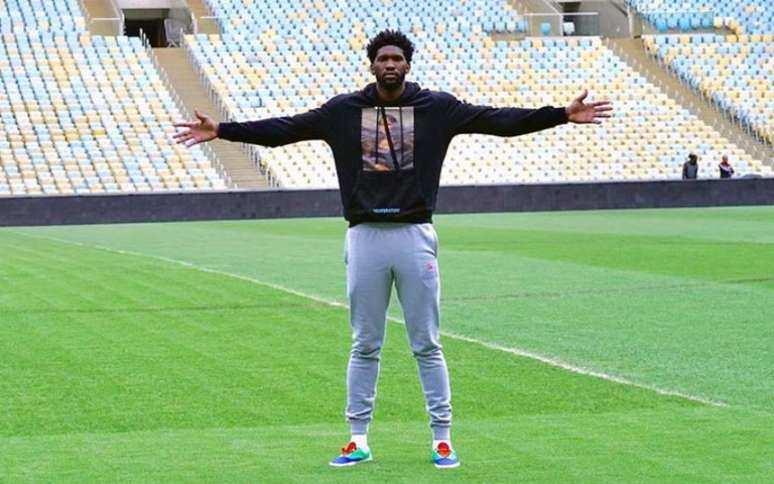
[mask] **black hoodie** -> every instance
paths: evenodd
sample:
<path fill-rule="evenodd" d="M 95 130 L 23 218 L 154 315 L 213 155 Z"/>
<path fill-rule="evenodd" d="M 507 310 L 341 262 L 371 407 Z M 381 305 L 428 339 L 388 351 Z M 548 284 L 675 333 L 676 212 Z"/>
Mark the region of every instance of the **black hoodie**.
<path fill-rule="evenodd" d="M 364 222 L 395 222 L 422 223 L 431 221 L 440 180 L 441 167 L 451 140 L 458 134 L 484 134 L 500 136 L 515 136 L 550 128 L 568 121 L 564 108 L 545 107 L 538 109 L 498 108 L 471 105 L 460 101 L 450 94 L 422 89 L 415 83 L 408 82 L 400 99 L 390 103 L 380 103 L 375 84 L 369 84 L 363 91 L 336 96 L 319 108 L 294 116 L 239 123 L 220 123 L 217 136 L 223 139 L 273 147 L 308 140 L 325 140 L 332 149 L 338 177 L 345 218 L 353 225 Z"/>

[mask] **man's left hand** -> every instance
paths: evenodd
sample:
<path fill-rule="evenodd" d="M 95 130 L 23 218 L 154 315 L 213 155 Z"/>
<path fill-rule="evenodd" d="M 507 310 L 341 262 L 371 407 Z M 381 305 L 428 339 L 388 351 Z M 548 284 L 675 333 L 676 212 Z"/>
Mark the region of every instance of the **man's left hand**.
<path fill-rule="evenodd" d="M 572 101 L 572 102 L 565 110 L 567 114 L 568 121 L 573 123 L 586 124 L 590 123 L 597 124 L 601 124 L 603 118 L 611 118 L 610 112 L 613 108 L 608 100 L 599 101 L 590 103 L 583 103 L 588 94 L 588 90 L 584 90 L 582 94 Z"/>

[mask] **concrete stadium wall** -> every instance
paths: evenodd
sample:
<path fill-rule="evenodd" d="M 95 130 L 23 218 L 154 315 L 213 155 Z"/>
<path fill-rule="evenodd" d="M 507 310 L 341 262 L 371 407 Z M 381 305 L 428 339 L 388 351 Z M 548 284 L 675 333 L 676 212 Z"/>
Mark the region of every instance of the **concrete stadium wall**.
<path fill-rule="evenodd" d="M 245 191 L 111 195 L 43 196 L 0 198 L 0 226 L 17 226 L 242 219 L 341 216 L 339 191 L 335 190 L 271 190 L 267 191 Z M 637 182 L 580 183 L 529 185 L 461 186 L 441 187 L 437 213 L 470 213 L 605 209 L 762 205 L 774 205 L 774 178 L 761 179 Z"/>

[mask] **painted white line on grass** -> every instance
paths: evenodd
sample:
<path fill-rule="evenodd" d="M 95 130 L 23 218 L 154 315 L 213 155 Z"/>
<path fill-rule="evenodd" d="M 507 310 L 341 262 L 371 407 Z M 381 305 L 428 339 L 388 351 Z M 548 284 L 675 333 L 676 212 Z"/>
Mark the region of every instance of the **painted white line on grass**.
<path fill-rule="evenodd" d="M 660 395 L 678 397 L 710 406 L 721 407 L 729 407 L 727 403 L 698 396 L 662 388 L 652 385 L 640 383 L 621 377 L 573 365 L 556 358 L 517 348 L 505 346 L 446 331 L 441 331 L 442 336 L 478 345 L 485 348 L 535 360 L 551 366 L 582 375 L 594 377 L 619 384 L 631 386 L 655 392 Z M 119 254 L 154 259 L 183 266 L 201 272 L 225 276 L 278 290 L 333 307 L 349 309 L 348 305 L 337 301 L 331 300 L 251 277 L 197 265 L 187 261 L 102 246 L 46 236 L 33 235 L 21 232 L 13 231 L 11 232 L 28 237 L 42 239 Z M 405 326 L 403 319 L 387 316 L 388 320 Z"/>
<path fill-rule="evenodd" d="M 550 357 L 529 351 L 479 340 L 455 333 L 443 332 L 444 336 L 468 342 L 477 344 L 486 348 L 509 353 L 519 356 L 539 361 L 548 365 L 557 367 L 571 372 L 602 379 L 619 384 L 632 386 L 652 391 L 661 395 L 678 397 L 711 406 L 724 407 L 730 406 L 723 402 L 709 399 L 699 396 L 687 394 L 680 392 L 661 388 L 656 386 L 635 382 L 622 377 L 617 376 L 602 372 L 580 367 L 567 363 L 557 358 Z"/>

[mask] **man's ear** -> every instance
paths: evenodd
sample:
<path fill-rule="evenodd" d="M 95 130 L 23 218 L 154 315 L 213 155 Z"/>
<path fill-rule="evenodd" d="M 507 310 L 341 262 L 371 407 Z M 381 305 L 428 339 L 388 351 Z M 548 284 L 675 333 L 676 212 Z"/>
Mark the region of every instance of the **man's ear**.
<path fill-rule="evenodd" d="M 408 64 L 407 62 L 407 68 L 406 73 L 410 72 L 411 68 L 411 64 Z"/>

